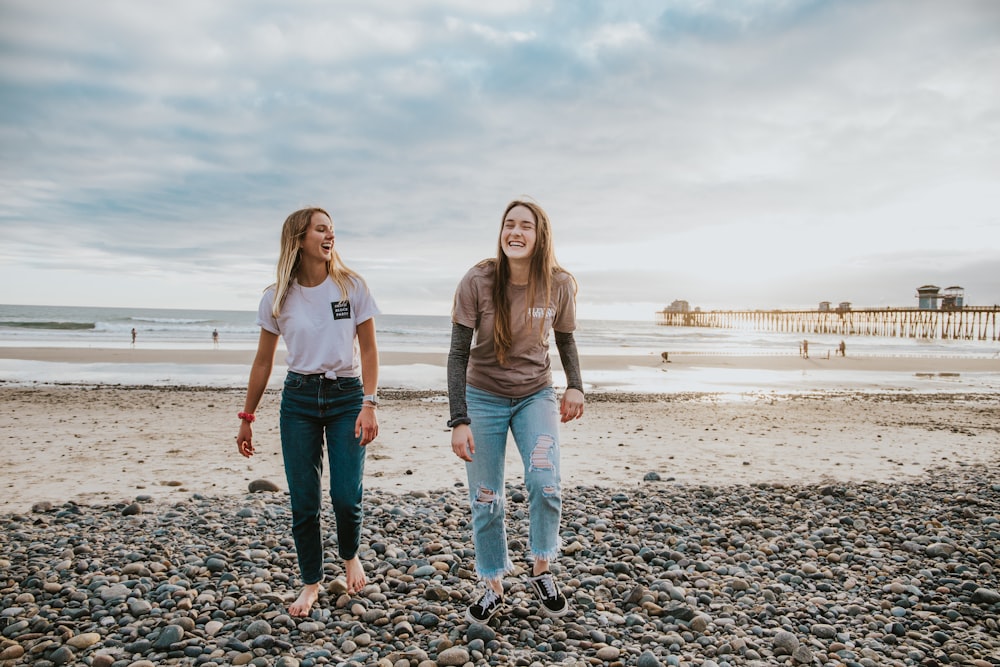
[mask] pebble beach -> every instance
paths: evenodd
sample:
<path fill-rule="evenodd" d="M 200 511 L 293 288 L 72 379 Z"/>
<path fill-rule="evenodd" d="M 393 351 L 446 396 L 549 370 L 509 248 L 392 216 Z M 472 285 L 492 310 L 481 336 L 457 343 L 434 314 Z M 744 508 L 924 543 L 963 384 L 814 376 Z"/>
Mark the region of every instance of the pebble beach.
<path fill-rule="evenodd" d="M 463 467 L 447 453 L 446 404 L 439 393 L 384 390 L 380 439 L 369 448 L 362 557 L 370 585 L 359 595 L 346 595 L 334 542 L 332 513 L 326 512 L 328 588 L 308 619 L 291 618 L 286 607 L 299 591 L 288 504 L 276 448 L 276 392 L 269 390 L 259 412 L 260 455 L 246 463 L 230 445 L 242 392 L 232 388 L 0 385 L 4 497 L 0 519 L 0 665 L 139 667 L 154 665 L 305 667 L 320 665 L 415 667 L 486 665 L 546 666 L 929 665 L 1000 665 L 1000 449 L 994 395 L 862 393 L 752 396 L 591 394 L 584 420 L 564 425 L 564 551 L 552 568 L 573 609 L 560 620 L 541 617 L 527 582 L 527 506 L 517 464 L 508 462 L 508 529 L 517 571 L 506 579 L 506 612 L 486 626 L 466 623 L 465 610 L 477 595 Z"/>
<path fill-rule="evenodd" d="M 328 560 L 329 587 L 309 619 L 292 619 L 283 606 L 296 593 L 287 501 L 280 493 L 262 492 L 235 497 L 194 496 L 162 505 L 140 495 L 130 504 L 38 506 L 32 513 L 4 515 L 0 558 L 3 637 L 0 664 L 129 667 L 160 665 L 354 666 L 575 665 L 703 665 L 976 665 L 1000 665 L 1000 486 L 997 466 L 935 470 L 923 480 L 900 483 L 770 484 L 678 487 L 652 478 L 624 491 L 580 485 L 564 490 L 564 554 L 553 567 L 573 606 L 570 615 L 556 620 L 540 617 L 522 569 L 507 578 L 507 611 L 488 626 L 466 624 L 463 613 L 476 594 L 464 490 L 454 488 L 429 492 L 369 493 L 362 556 L 370 584 L 356 597 L 345 594 L 338 561 Z M 512 552 L 525 554 L 526 504 L 522 487 L 508 486 Z"/>

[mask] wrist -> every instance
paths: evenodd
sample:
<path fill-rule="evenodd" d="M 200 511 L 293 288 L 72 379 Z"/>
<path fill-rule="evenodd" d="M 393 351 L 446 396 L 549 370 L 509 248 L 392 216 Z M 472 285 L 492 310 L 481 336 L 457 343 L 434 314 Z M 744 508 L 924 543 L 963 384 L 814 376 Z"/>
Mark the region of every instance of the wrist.
<path fill-rule="evenodd" d="M 373 393 L 374 394 L 364 395 L 363 398 L 363 405 L 368 406 L 373 408 L 377 408 L 379 404 L 377 394 Z"/>
<path fill-rule="evenodd" d="M 255 421 L 255 417 L 254 413 L 244 412 L 239 412 L 237 416 L 240 420 L 249 424 L 253 423 Z"/>

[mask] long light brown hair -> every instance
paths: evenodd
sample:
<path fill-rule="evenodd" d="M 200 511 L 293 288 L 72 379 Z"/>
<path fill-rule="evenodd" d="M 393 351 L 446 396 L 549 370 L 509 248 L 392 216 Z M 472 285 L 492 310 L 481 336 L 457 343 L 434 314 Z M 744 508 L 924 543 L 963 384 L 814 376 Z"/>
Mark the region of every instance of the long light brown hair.
<path fill-rule="evenodd" d="M 513 200 L 507 205 L 502 216 L 497 245 L 497 256 L 493 259 L 484 260 L 481 264 L 487 265 L 491 264 L 495 267 L 492 294 L 495 311 L 493 338 L 498 362 L 506 366 L 508 354 L 513 344 L 511 310 L 507 289 L 511 274 L 510 262 L 503 250 L 502 236 L 505 222 L 510 211 L 517 206 L 524 206 L 534 214 L 536 225 L 536 241 L 530 262 L 527 289 L 526 316 L 534 323 L 534 309 L 537 295 L 544 296 L 543 305 L 547 309 L 551 301 L 552 279 L 557 273 L 566 273 L 573 281 L 575 294 L 577 288 L 575 279 L 558 264 L 555 256 L 550 219 L 542 207 L 531 200 Z M 543 314 L 539 323 L 539 335 L 540 341 L 544 336 L 545 318 Z"/>
<path fill-rule="evenodd" d="M 278 317 L 292 281 L 300 265 L 301 243 L 309 228 L 313 214 L 322 213 L 332 222 L 332 218 L 327 211 L 318 207 L 312 207 L 295 211 L 287 217 L 282 228 L 279 259 L 277 266 L 277 275 L 272 313 L 274 317 Z M 353 280 L 363 281 L 360 275 L 345 265 L 334 248 L 331 254 L 331 258 L 327 265 L 328 273 L 341 290 L 342 298 L 346 299 Z"/>

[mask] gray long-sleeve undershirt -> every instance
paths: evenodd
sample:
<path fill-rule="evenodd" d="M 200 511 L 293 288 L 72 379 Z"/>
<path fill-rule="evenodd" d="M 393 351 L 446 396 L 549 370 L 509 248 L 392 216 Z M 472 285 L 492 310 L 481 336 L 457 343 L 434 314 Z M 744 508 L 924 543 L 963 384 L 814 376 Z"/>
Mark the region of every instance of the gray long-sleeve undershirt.
<path fill-rule="evenodd" d="M 449 427 L 472 423 L 467 414 L 466 391 L 466 377 L 474 330 L 458 323 L 453 323 L 451 341 L 447 366 L 447 378 L 450 413 Z M 567 382 L 567 387 L 576 389 L 583 392 L 583 387 L 578 354 L 573 333 L 554 331 L 554 337 Z"/>

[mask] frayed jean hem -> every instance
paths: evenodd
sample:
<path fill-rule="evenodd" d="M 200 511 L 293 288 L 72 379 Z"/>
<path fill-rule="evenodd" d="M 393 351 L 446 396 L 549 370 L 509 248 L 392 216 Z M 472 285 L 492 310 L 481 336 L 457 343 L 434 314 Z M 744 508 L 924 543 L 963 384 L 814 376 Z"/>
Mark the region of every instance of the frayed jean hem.
<path fill-rule="evenodd" d="M 534 560 L 543 560 L 547 562 L 552 562 L 557 560 L 560 555 L 560 548 L 556 547 L 555 549 L 541 552 L 532 550 L 531 555 Z"/>
<path fill-rule="evenodd" d="M 499 582 L 506 575 L 510 573 L 514 570 L 514 564 L 508 559 L 505 567 L 497 570 L 486 571 L 482 570 L 477 566 L 476 569 L 477 576 L 483 581 L 492 583 L 495 582 Z"/>

